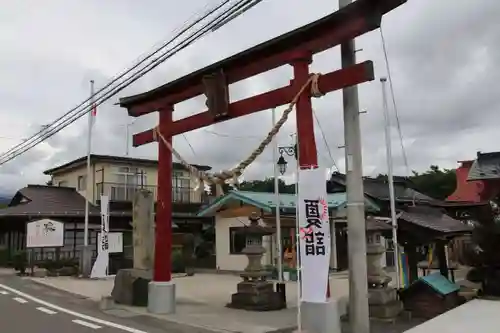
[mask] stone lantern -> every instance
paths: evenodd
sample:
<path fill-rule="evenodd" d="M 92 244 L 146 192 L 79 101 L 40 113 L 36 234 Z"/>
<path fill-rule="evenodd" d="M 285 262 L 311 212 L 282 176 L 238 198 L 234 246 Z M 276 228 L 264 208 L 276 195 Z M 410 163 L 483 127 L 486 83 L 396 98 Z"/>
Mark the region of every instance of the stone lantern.
<path fill-rule="evenodd" d="M 254 213 L 249 218 L 249 225 L 244 228 L 240 232 L 246 236 L 246 246 L 241 253 L 246 255 L 248 259 L 248 264 L 243 273 L 239 274 L 244 280 L 237 284 L 237 292 L 231 295 L 231 301 L 226 307 L 234 308 L 257 311 L 266 311 L 284 309 L 286 305 L 279 293 L 275 292 L 273 287 L 273 283 L 266 280 L 271 274 L 262 267 L 261 261 L 266 250 L 262 245 L 262 237 L 275 233 L 272 228 L 264 227 L 259 225 L 260 217 Z"/>
<path fill-rule="evenodd" d="M 385 246 L 382 242 L 382 235 L 390 233 L 393 227 L 383 221 L 371 217 L 367 217 L 366 225 L 367 241 L 367 277 L 369 296 L 369 309 L 371 317 L 382 319 L 393 319 L 397 317 L 402 310 L 402 303 L 398 300 L 397 291 L 388 285 L 392 278 L 388 276 L 381 264 L 381 260 L 386 251 Z"/>

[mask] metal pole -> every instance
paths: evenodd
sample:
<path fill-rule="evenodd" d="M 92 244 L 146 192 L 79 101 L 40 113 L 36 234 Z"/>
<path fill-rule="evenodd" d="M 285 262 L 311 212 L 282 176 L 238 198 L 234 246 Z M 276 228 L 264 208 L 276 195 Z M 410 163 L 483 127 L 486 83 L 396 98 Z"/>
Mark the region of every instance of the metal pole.
<path fill-rule="evenodd" d="M 84 230 L 84 246 L 82 254 L 82 272 L 83 276 L 87 278 L 90 277 L 91 267 L 91 253 L 89 245 L 89 204 L 90 199 L 89 196 L 90 190 L 92 186 L 91 177 L 91 143 L 93 122 L 93 118 L 92 111 L 93 113 L 94 95 L 94 82 L 92 79 L 90 82 L 90 105 L 88 115 L 88 124 L 87 147 L 86 179 L 86 190 Z"/>
<path fill-rule="evenodd" d="M 296 181 L 295 185 L 296 207 L 296 234 L 295 238 L 296 246 L 296 258 L 297 262 L 296 266 L 297 278 L 297 295 L 298 299 L 297 308 L 297 321 L 298 333 L 302 333 L 302 276 L 301 278 L 302 271 L 301 262 L 300 239 L 300 228 L 299 193 L 299 173 L 300 169 L 299 160 L 299 153 L 298 144 L 299 138 L 297 134 L 296 139 L 296 143 L 297 147 L 296 154 Z"/>
<path fill-rule="evenodd" d="M 126 126 L 126 149 L 125 156 L 129 157 L 129 126 L 132 124 L 127 123 Z"/>
<path fill-rule="evenodd" d="M 274 173 L 274 193 L 275 197 L 276 213 L 276 232 L 277 242 L 278 252 L 277 250 L 278 258 L 278 283 L 283 284 L 283 272 L 282 237 L 281 232 L 280 209 L 280 201 L 279 184 L 278 171 L 276 162 L 278 159 L 278 144 L 277 139 L 278 138 L 274 137 L 273 157 L 274 165 L 273 169 Z M 276 123 L 276 113 L 274 108 L 272 111 L 272 123 L 274 127 Z"/>
<path fill-rule="evenodd" d="M 366 225 L 364 207 L 364 196 L 362 172 L 362 158 L 361 139 L 359 119 L 359 103 L 357 85 L 343 89 L 344 123 L 347 196 L 348 253 L 349 273 L 349 319 L 352 333 L 370 333 L 368 298 L 366 248 Z M 353 39 L 341 44 L 341 56 L 342 68 L 347 68 L 355 64 L 356 60 L 355 53 L 355 43 Z M 351 0 L 339 0 L 339 9 L 351 4 Z"/>
<path fill-rule="evenodd" d="M 386 89 L 386 78 L 381 78 L 380 80 L 382 87 L 382 93 L 385 128 L 386 152 L 388 175 L 388 179 L 389 187 L 391 216 L 392 228 L 393 244 L 395 261 L 396 265 L 397 285 L 398 291 L 401 287 L 400 275 L 399 258 L 399 250 L 397 234 L 397 221 L 395 203 L 394 185 L 393 172 L 392 149 L 392 145 L 390 133 L 390 120 L 387 100 Z"/>

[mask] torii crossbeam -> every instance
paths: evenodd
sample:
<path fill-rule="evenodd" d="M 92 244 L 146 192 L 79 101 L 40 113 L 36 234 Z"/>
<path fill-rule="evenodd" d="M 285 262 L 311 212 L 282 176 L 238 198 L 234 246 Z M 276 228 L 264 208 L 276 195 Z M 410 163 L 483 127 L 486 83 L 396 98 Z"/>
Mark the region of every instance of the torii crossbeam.
<path fill-rule="evenodd" d="M 173 136 L 210 125 L 290 103 L 299 90 L 310 78 L 309 66 L 313 55 L 331 48 L 380 27 L 383 15 L 406 2 L 406 0 L 358 0 L 353 3 L 319 20 L 197 71 L 145 93 L 120 99 L 120 105 L 128 110 L 130 116 L 137 117 L 153 112 L 159 112 L 159 131 L 171 145 Z M 160 143 L 158 158 L 158 201 L 156 217 L 156 242 L 155 246 L 154 281 L 160 283 L 171 281 L 171 264 L 172 232 L 171 228 L 172 200 L 171 175 L 172 153 L 165 144 Z M 289 85 L 258 95 L 235 102 L 229 103 L 228 85 L 284 65 L 289 65 L 293 67 L 294 76 Z M 311 93 L 307 89 L 299 98 L 296 104 L 299 162 L 301 168 L 318 167 L 311 99 Z M 318 88 L 323 94 L 375 79 L 371 60 L 348 68 L 324 74 L 318 78 Z M 207 95 L 208 110 L 186 118 L 174 121 L 172 115 L 175 104 L 203 94 Z M 154 129 L 133 135 L 133 145 L 137 147 L 155 141 Z"/>

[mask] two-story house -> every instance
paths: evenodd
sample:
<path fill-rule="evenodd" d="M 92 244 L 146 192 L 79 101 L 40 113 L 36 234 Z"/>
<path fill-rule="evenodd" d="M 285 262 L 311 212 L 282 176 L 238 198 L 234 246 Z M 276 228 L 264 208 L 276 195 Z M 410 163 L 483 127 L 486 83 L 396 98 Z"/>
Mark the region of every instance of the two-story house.
<path fill-rule="evenodd" d="M 131 237 L 132 203 L 135 193 L 139 189 L 147 189 L 156 196 L 157 185 L 157 170 L 158 162 L 154 160 L 102 155 L 90 155 L 90 180 L 87 182 L 87 157 L 82 157 L 45 171 L 44 174 L 52 177 L 47 185 L 29 185 L 16 193 L 8 207 L 0 210 L 0 246 L 5 246 L 9 251 L 9 257 L 26 246 L 26 222 L 48 218 L 65 224 L 65 240 L 63 249 L 38 249 L 35 254 L 40 257 L 51 257 L 57 253 L 65 257 L 79 257 L 83 241 L 85 214 L 85 203 L 86 199 L 91 203 L 89 211 L 89 243 L 96 246 L 100 227 L 100 213 L 99 204 L 101 195 L 108 195 L 110 199 L 110 232 L 122 232 L 124 250 L 131 258 Z M 180 163 L 174 163 L 172 176 L 173 206 L 172 222 L 175 233 L 195 235 L 195 245 L 205 242 L 213 243 L 212 236 L 213 219 L 196 217 L 196 214 L 202 205 L 208 202 L 208 195 L 195 191 L 196 183 L 185 168 Z M 209 166 L 195 165 L 202 170 L 210 170 Z"/>
<path fill-rule="evenodd" d="M 141 187 L 153 192 L 156 197 L 158 164 L 157 160 L 101 155 L 91 155 L 90 162 L 90 182 L 87 181 L 87 158 L 83 157 L 45 171 L 44 174 L 51 176 L 52 186 L 73 187 L 83 196 L 93 203 L 97 203 L 101 195 L 108 195 L 111 201 L 126 202 L 132 201 L 135 191 Z M 187 203 L 198 204 L 207 199 L 195 190 L 196 185 L 189 173 L 181 164 L 173 162 L 172 184 L 173 198 L 174 203 Z M 208 166 L 195 165 L 200 169 L 206 171 L 212 169 Z"/>

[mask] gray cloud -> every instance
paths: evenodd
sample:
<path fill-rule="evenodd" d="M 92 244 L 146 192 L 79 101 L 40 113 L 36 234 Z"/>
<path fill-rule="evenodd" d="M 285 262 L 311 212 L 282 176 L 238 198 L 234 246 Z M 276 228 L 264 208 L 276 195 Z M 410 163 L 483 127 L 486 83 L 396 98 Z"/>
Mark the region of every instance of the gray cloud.
<path fill-rule="evenodd" d="M 409 170 L 425 170 L 431 163 L 453 168 L 457 160 L 473 158 L 477 150 L 496 151 L 496 125 L 499 121 L 497 84 L 500 72 L 494 65 L 500 57 L 500 26 L 496 19 L 500 13 L 499 1 L 411 0 L 406 4 L 386 16 L 383 24 L 399 113 L 409 165 L 405 167 L 393 117 L 392 139 L 396 172 L 404 174 Z M 200 5 L 193 2 L 177 3 L 173 14 L 171 2 L 155 1 L 148 6 L 129 0 L 116 4 L 94 0 L 71 3 L 60 0 L 48 1 L 36 10 L 34 0 L 21 0 L 4 5 L 0 14 L 0 73 L 0 100 L 1 132 L 0 149 L 4 151 L 86 98 L 89 93 L 88 80 L 95 79 L 97 88 L 160 41 L 167 39 L 173 29 L 183 23 Z M 93 153 L 124 155 L 126 150 L 126 127 L 135 133 L 154 126 L 158 118 L 156 114 L 134 120 L 127 117 L 126 111 L 114 105 L 119 97 L 142 92 L 323 16 L 335 9 L 329 0 L 316 0 L 314 6 L 299 0 L 277 0 L 265 2 L 222 29 L 206 37 L 168 61 L 99 108 L 93 139 Z M 213 165 L 216 170 L 231 167 L 250 153 L 271 128 L 271 112 L 268 111 L 191 132 L 174 138 L 174 145 L 189 162 Z M 87 121 L 83 118 L 40 146 L 0 168 L 0 189 L 14 190 L 28 183 L 44 182 L 43 170 L 85 154 Z M 366 174 L 384 173 L 386 169 L 380 85 L 377 81 L 360 85 L 360 106 L 369 111 L 361 117 L 364 170 Z M 332 155 L 340 169 L 344 170 L 343 131 L 341 93 L 335 92 L 313 102 L 315 112 L 321 123 Z M 287 84 L 291 77 L 291 67 L 284 67 L 231 86 L 231 99 L 235 100 Z M 363 49 L 358 55 L 358 61 L 373 59 L 378 77 L 387 75 L 379 32 L 375 31 L 357 39 L 357 46 Z M 268 149 L 245 173 L 246 180 L 272 175 L 272 150 Z M 340 68 L 339 48 L 315 56 L 312 71 L 327 72 Z M 174 117 L 178 119 L 203 111 L 203 100 L 198 98 L 177 105 Z M 320 131 L 316 127 L 316 139 L 321 163 L 327 168 L 333 165 Z M 291 144 L 290 134 L 295 133 L 295 119 L 293 115 L 277 137 L 280 145 Z M 129 150 L 131 156 L 156 158 L 157 143 Z"/>

